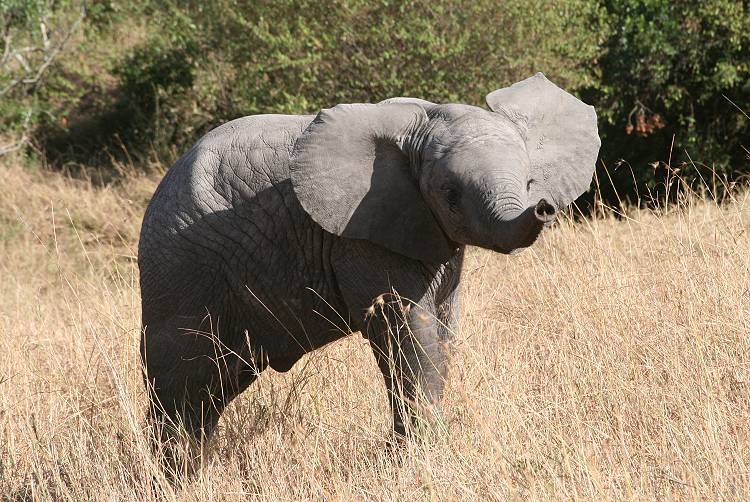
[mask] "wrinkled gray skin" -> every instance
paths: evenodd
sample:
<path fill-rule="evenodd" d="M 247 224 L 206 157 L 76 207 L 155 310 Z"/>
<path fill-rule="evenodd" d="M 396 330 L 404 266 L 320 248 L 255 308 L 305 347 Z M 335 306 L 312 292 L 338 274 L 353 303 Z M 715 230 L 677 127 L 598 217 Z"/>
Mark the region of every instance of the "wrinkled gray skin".
<path fill-rule="evenodd" d="M 154 421 L 177 420 L 195 439 L 204 440 L 214 428 L 222 409 L 267 367 L 286 372 L 304 354 L 358 330 L 369 339 L 391 395 L 395 433 L 404 434 L 409 420 L 420 416 L 419 402 L 439 407 L 446 371 L 448 341 L 457 324 L 460 276 L 465 245 L 475 245 L 509 254 L 530 246 L 557 212 L 589 187 L 599 146 L 595 112 L 539 75 L 487 96 L 490 111 L 461 104 L 439 105 L 412 98 L 397 98 L 378 104 L 339 105 L 313 116 L 259 115 L 234 120 L 208 133 L 167 172 L 145 214 L 139 248 L 143 332 L 141 350 L 152 399 L 151 416 Z"/>

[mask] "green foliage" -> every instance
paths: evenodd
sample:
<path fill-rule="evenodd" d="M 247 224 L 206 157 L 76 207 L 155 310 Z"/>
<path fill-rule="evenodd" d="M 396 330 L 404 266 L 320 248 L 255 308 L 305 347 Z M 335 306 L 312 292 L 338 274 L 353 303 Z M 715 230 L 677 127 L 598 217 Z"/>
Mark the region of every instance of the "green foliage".
<path fill-rule="evenodd" d="M 126 123 L 122 124 L 121 136 L 129 143 L 150 145 L 156 147 L 187 140 L 180 135 L 186 128 L 182 122 L 187 111 L 179 104 L 185 101 L 185 94 L 194 87 L 195 79 L 195 60 L 196 46 L 191 43 L 166 45 L 162 40 L 154 38 L 139 46 L 124 58 L 113 70 L 113 74 L 120 79 L 120 97 L 116 107 L 126 119 Z"/>
<path fill-rule="evenodd" d="M 603 141 L 602 154 L 621 196 L 654 188 L 664 181 L 665 169 L 650 167 L 654 161 L 670 161 L 674 167 L 690 158 L 732 175 L 745 168 L 750 122 L 731 102 L 747 110 L 750 104 L 750 17 L 747 2 L 736 0 L 534 0 L 478 1 L 334 0 L 328 3 L 309 0 L 146 0 L 99 0 L 88 3 L 83 27 L 47 69 L 45 78 L 31 85 L 18 85 L 0 103 L 0 117 L 6 132 L 17 130 L 31 111 L 34 145 L 55 163 L 107 163 L 121 155 L 140 165 L 155 157 L 161 163 L 169 163 L 205 131 L 235 117 L 257 113 L 313 113 L 341 102 L 372 102 L 399 95 L 483 105 L 484 94 L 542 70 L 551 79 L 597 107 Z M 71 28 L 79 4 L 71 0 L 0 0 L 0 29 L 14 32 L 14 43 L 39 39 L 39 20 L 55 24 L 58 36 Z M 690 162 L 680 172 L 689 178 L 697 176 Z M 0 72 L 0 86 L 17 78 Z"/>
<path fill-rule="evenodd" d="M 572 14 L 580 1 L 559 2 L 559 8 L 545 9 L 547 2 L 536 0 L 508 0 L 500 9 L 495 1 L 459 2 L 398 1 L 386 0 L 370 1 L 354 0 L 327 2 L 286 0 L 270 2 L 223 0 L 209 4 L 182 2 L 204 43 L 203 51 L 222 63 L 220 70 L 230 68 L 230 78 L 222 82 L 222 89 L 231 103 L 231 114 L 313 111 L 341 102 L 374 101 L 397 95 L 411 95 L 439 101 L 460 101 L 481 104 L 486 93 L 543 68 L 556 80 L 579 82 L 586 79 L 583 62 L 569 47 L 562 48 L 550 39 L 590 47 L 593 36 L 580 29 L 584 16 L 564 18 L 559 10 Z M 538 12 L 537 16 L 528 16 L 529 10 Z"/>
<path fill-rule="evenodd" d="M 0 15 L 3 19 L 3 27 L 9 31 L 11 29 L 29 29 L 46 11 L 47 2 L 43 0 L 0 0 Z M 1 42 L 5 43 L 5 39 Z"/>
<path fill-rule="evenodd" d="M 184 48 L 164 47 L 157 42 L 140 47 L 124 59 L 123 63 L 115 67 L 113 74 L 121 79 L 121 89 L 124 97 L 131 102 L 134 107 L 151 112 L 155 111 L 157 98 L 160 93 L 165 93 L 169 95 L 179 94 L 192 87 L 194 80 L 193 63 L 190 56 L 191 51 Z"/>
<path fill-rule="evenodd" d="M 0 135 L 18 137 L 14 142 L 0 141 L 0 155 L 22 148 L 28 144 L 30 127 L 44 120 L 43 114 L 50 98 L 61 81 L 57 72 L 53 71 L 57 59 L 66 47 L 72 35 L 80 28 L 83 18 L 82 4 L 73 1 L 61 0 L 54 2 L 39 0 L 0 0 L 0 121 L 3 125 Z"/>
<path fill-rule="evenodd" d="M 599 62 L 600 78 L 585 95 L 597 105 L 603 142 L 602 156 L 612 167 L 618 159 L 625 159 L 632 167 L 641 190 L 658 188 L 666 175 L 663 163 L 670 162 L 681 169 L 680 174 L 689 180 L 697 177 L 696 169 L 708 172 L 706 164 L 719 173 L 730 173 L 743 168 L 745 154 L 740 143 L 750 138 L 750 122 L 732 103 L 746 107 L 750 104 L 750 12 L 745 2 L 729 0 L 603 0 L 603 6 L 611 32 Z M 622 169 L 614 175 L 622 195 L 633 191 L 630 170 Z M 655 169 L 648 164 L 656 161 L 663 162 Z"/>

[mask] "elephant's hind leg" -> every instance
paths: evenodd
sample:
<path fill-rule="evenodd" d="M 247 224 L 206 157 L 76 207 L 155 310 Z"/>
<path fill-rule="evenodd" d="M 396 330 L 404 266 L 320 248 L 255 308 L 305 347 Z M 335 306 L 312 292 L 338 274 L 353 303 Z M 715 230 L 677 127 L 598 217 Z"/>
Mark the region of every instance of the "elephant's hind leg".
<path fill-rule="evenodd" d="M 189 318 L 179 317 L 164 323 L 157 323 L 145 327 L 142 337 L 141 349 L 150 401 L 149 410 L 149 420 L 154 429 L 155 446 L 164 453 L 167 461 L 179 471 L 184 470 L 177 463 L 175 452 L 179 450 L 189 454 L 181 463 L 184 467 L 200 455 L 202 447 L 214 430 L 221 414 L 227 405 L 256 379 L 262 368 L 257 365 L 241 333 L 215 333 L 204 319 L 191 322 Z"/>

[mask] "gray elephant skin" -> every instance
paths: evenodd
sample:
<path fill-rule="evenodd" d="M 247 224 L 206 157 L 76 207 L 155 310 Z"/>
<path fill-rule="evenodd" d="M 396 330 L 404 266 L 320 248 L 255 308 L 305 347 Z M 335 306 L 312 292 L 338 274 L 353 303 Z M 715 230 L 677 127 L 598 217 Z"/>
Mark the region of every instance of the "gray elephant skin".
<path fill-rule="evenodd" d="M 369 340 L 390 394 L 394 433 L 402 435 L 431 407 L 439 409 L 446 373 L 450 337 L 457 325 L 461 268 L 466 244 L 511 254 L 530 246 L 558 212 L 589 188 L 600 144 L 594 109 L 556 86 L 540 73 L 510 87 L 493 91 L 486 99 L 489 110 L 461 104 L 437 104 L 414 98 L 393 98 L 377 104 L 344 104 L 320 111 L 316 116 L 259 115 L 236 119 L 211 131 L 173 165 L 158 187 L 144 217 L 138 252 L 142 301 L 141 353 L 151 402 L 150 417 L 157 425 L 179 424 L 179 430 L 202 442 L 210 435 L 225 405 L 250 385 L 267 366 L 284 373 L 306 353 L 358 330 Z"/>

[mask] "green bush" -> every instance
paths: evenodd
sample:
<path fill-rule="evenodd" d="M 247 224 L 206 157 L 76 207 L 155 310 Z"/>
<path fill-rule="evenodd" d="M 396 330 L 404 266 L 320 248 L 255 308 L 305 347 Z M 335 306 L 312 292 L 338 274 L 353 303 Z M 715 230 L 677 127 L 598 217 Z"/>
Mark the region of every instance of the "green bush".
<path fill-rule="evenodd" d="M 90 6 L 89 28 L 78 49 L 82 52 L 107 45 L 107 32 L 148 18 L 148 27 L 141 41 L 112 54 L 105 67 L 116 80 L 118 86 L 106 93 L 91 79 L 83 79 L 90 90 L 71 95 L 65 114 L 72 121 L 47 120 L 36 131 L 43 149 L 54 162 L 108 162 L 119 155 L 141 162 L 155 155 L 166 164 L 207 129 L 236 117 L 256 113 L 313 113 L 341 102 L 375 101 L 398 95 L 418 96 L 438 101 L 460 101 L 482 105 L 485 93 L 542 70 L 563 86 L 575 88 L 595 80 L 588 62 L 598 54 L 599 31 L 583 29 L 598 7 L 588 0 L 568 0 L 555 3 L 551 9 L 546 0 L 507 0 L 501 7 L 489 0 L 468 3 L 460 1 L 431 2 L 340 0 L 332 2 L 220 0 L 209 2 L 184 0 L 168 2 L 151 1 L 133 6 L 127 2 L 100 2 Z M 70 73 L 75 64 L 61 64 L 60 74 Z M 92 103 L 100 110 L 92 113 Z"/>
<path fill-rule="evenodd" d="M 478 1 L 335 0 L 331 2 L 279 0 L 148 0 L 144 2 L 100 0 L 89 3 L 84 27 L 48 69 L 44 79 L 33 86 L 17 86 L 0 105 L 0 117 L 6 132 L 19 128 L 25 114 L 32 110 L 33 146 L 55 164 L 107 164 L 121 156 L 140 166 L 153 159 L 166 165 L 208 129 L 239 116 L 258 113 L 313 113 L 341 102 L 371 102 L 394 96 L 415 96 L 440 102 L 454 101 L 483 105 L 484 94 L 540 71 L 597 108 L 603 142 L 601 156 L 610 173 L 598 172 L 607 202 L 616 201 L 615 188 L 621 197 L 663 191 L 667 161 L 690 181 L 710 168 L 732 177 L 747 169 L 746 151 L 750 122 L 732 103 L 747 110 L 750 106 L 750 17 L 746 2 L 735 0 L 534 0 Z M 0 21 L 21 39 L 32 40 L 42 15 L 64 29 L 77 18 L 75 1 L 0 0 Z M 10 77 L 0 74 L 0 85 Z"/>
<path fill-rule="evenodd" d="M 314 111 L 340 102 L 375 101 L 397 95 L 410 95 L 438 101 L 459 101 L 481 104 L 486 93 L 543 69 L 552 77 L 567 84 L 579 84 L 591 77 L 586 70 L 586 58 L 595 56 L 596 34 L 587 34 L 583 27 L 585 9 L 589 2 L 570 0 L 549 8 L 549 2 L 537 0 L 509 0 L 499 5 L 496 1 L 450 2 L 380 0 L 376 1 L 351 0 L 331 2 L 281 0 L 272 2 L 224 1 L 207 4 L 197 3 L 188 9 L 201 37 L 210 42 L 203 47 L 230 68 L 232 77 L 224 84 L 235 114 L 273 111 L 288 112 Z"/>
<path fill-rule="evenodd" d="M 213 2 L 179 1 L 148 13 L 162 29 L 119 61 L 113 72 L 120 78 L 120 92 L 132 113 L 130 128 L 138 122 L 138 143 L 165 153 L 176 144 L 180 150 L 207 128 L 239 116 L 258 113 L 312 113 L 341 102 L 371 102 L 398 95 L 418 96 L 438 101 L 459 101 L 482 104 L 485 93 L 544 69 L 552 79 L 573 87 L 592 80 L 586 61 L 596 55 L 596 35 L 581 29 L 591 3 L 585 0 L 568 0 L 549 10 L 543 0 L 508 0 L 500 10 L 495 2 L 411 2 L 344 0 L 329 3 L 306 0 L 257 1 L 221 0 Z M 539 17 L 528 16 L 529 8 L 540 12 Z"/>
<path fill-rule="evenodd" d="M 43 119 L 46 102 L 53 99 L 59 86 L 64 84 L 54 69 L 58 56 L 69 44 L 70 38 L 80 29 L 83 18 L 82 8 L 79 2 L 62 0 L 54 3 L 42 0 L 0 0 L 0 122 L 2 126 L 0 133 L 6 140 L 13 135 L 20 139 L 3 144 L 0 140 L 0 154 L 26 145 L 30 128 Z"/>
<path fill-rule="evenodd" d="M 120 97 L 115 106 L 125 120 L 122 126 L 121 136 L 130 144 L 147 145 L 151 148 L 158 148 L 166 145 L 179 144 L 194 139 L 185 137 L 185 133 L 191 130 L 190 126 L 184 123 L 188 110 L 182 103 L 195 83 L 196 50 L 195 45 L 189 42 L 181 45 L 165 45 L 160 39 L 150 39 L 146 44 L 139 46 L 122 60 L 112 71 L 120 80 Z"/>
<path fill-rule="evenodd" d="M 603 145 L 601 157 L 614 172 L 610 173 L 622 196 L 633 196 L 635 191 L 663 193 L 668 171 L 665 164 L 669 162 L 687 181 L 704 179 L 714 171 L 721 175 L 735 175 L 748 168 L 746 153 L 740 146 L 750 138 L 750 122 L 733 104 L 747 108 L 750 103 L 750 14 L 746 2 L 732 0 L 602 0 L 603 11 L 610 33 L 598 63 L 600 78 L 584 94 L 598 108 Z M 609 186 L 608 196 L 613 200 L 614 194 Z"/>

